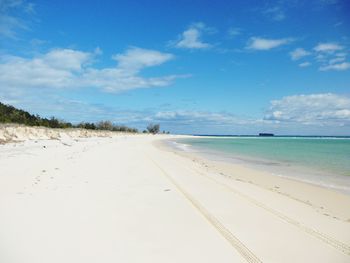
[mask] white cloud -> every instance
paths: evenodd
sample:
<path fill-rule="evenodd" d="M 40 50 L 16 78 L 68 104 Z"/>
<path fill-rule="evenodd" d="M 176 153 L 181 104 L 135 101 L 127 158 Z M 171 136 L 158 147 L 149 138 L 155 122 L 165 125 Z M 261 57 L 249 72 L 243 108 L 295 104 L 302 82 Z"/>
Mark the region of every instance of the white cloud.
<path fill-rule="evenodd" d="M 319 64 L 318 71 L 344 71 L 350 69 L 350 63 L 346 61 L 347 52 L 346 51 L 346 47 L 336 43 L 328 42 L 322 42 L 324 43 L 319 43 L 311 50 L 313 51 L 308 51 L 302 48 L 298 48 L 289 53 L 293 61 L 296 61 L 307 56 L 311 56 L 315 59 L 315 64 Z M 312 64 L 308 61 L 302 63 L 298 63 L 299 67 L 306 67 Z"/>
<path fill-rule="evenodd" d="M 302 62 L 304 63 L 300 63 L 299 66 L 300 67 L 307 67 L 311 66 L 311 63 L 309 62 Z"/>
<path fill-rule="evenodd" d="M 302 58 L 311 54 L 311 52 L 309 52 L 302 48 L 298 48 L 293 51 L 289 53 L 291 54 L 290 55 L 292 60 L 298 60 Z"/>
<path fill-rule="evenodd" d="M 158 77 L 151 77 L 147 78 L 139 76 L 139 72 L 145 68 L 160 65 L 174 58 L 172 54 L 151 50 L 134 47 L 129 49 L 124 53 L 113 56 L 117 63 L 116 67 L 102 68 L 102 69 L 93 67 L 94 57 L 102 52 L 100 49 L 90 52 L 85 52 L 69 49 L 55 49 L 45 54 L 30 58 L 25 58 L 14 56 L 8 56 L 3 58 L 0 62 L 0 86 L 21 89 L 32 88 L 68 88 L 91 87 L 98 88 L 110 92 L 119 92 L 132 89 L 154 87 L 160 87 L 170 85 L 177 78 L 182 76 L 171 75 Z"/>
<path fill-rule="evenodd" d="M 343 51 L 345 50 L 344 46 L 342 46 L 336 43 L 320 43 L 313 49 L 317 52 L 316 53 L 315 59 L 321 64 L 319 68 L 320 71 L 344 71 L 350 68 L 350 63 L 345 61 L 346 59 L 347 53 Z"/>
<path fill-rule="evenodd" d="M 251 37 L 249 41 L 247 47 L 248 49 L 261 50 L 268 50 L 279 47 L 280 46 L 285 45 L 291 42 L 292 40 L 291 38 L 275 39 L 269 39 L 257 37 Z"/>
<path fill-rule="evenodd" d="M 74 50 L 68 49 L 55 49 L 45 54 L 41 59 L 33 60 L 39 63 L 42 63 L 46 65 L 50 65 L 52 68 L 59 69 L 75 71 L 79 71 L 82 70 L 83 66 L 90 61 L 92 57 L 91 53 Z M 35 63 L 33 63 L 34 68 L 35 67 Z"/>
<path fill-rule="evenodd" d="M 343 47 L 336 43 L 320 43 L 314 47 L 314 50 L 317 52 L 321 52 L 330 53 L 344 49 L 343 48 Z"/>
<path fill-rule="evenodd" d="M 195 49 L 206 49 L 211 47 L 212 45 L 208 43 L 203 42 L 201 39 L 203 32 L 209 31 L 211 30 L 207 27 L 206 27 L 204 23 L 197 23 L 193 24 L 186 30 L 182 33 L 180 38 L 176 44 L 174 45 L 178 48 Z"/>
<path fill-rule="evenodd" d="M 70 50 L 54 50 L 44 55 L 31 59 L 12 56 L 8 57 L 3 61 L 1 61 L 0 68 L 0 82 L 3 87 L 19 88 L 42 87 L 48 87 L 59 88 L 69 86 L 71 85 L 76 86 L 77 82 L 75 80 L 75 73 L 85 61 L 85 58 L 88 57 L 88 53 Z M 58 54 L 62 54 L 62 58 L 66 58 L 67 62 L 60 58 Z M 69 52 L 71 56 L 67 56 Z"/>
<path fill-rule="evenodd" d="M 167 53 L 162 53 L 158 51 L 152 50 L 147 50 L 135 47 L 128 49 L 124 54 L 117 54 L 112 57 L 118 62 L 118 68 L 125 70 L 139 71 L 141 68 L 156 66 L 164 63 L 165 62 L 174 58 L 174 55 Z"/>
<path fill-rule="evenodd" d="M 320 67 L 319 70 L 322 71 L 328 71 L 332 70 L 339 71 L 344 71 L 350 68 L 350 63 L 348 62 L 341 62 L 343 63 L 333 64 L 325 65 Z"/>
<path fill-rule="evenodd" d="M 271 101 L 269 110 L 265 116 L 265 120 L 281 122 L 296 123 L 307 125 L 311 125 L 330 126 L 335 125 L 339 126 L 350 125 L 350 98 L 348 97 L 330 93 L 325 93 L 323 94 L 300 95 L 288 96 L 278 100 Z"/>

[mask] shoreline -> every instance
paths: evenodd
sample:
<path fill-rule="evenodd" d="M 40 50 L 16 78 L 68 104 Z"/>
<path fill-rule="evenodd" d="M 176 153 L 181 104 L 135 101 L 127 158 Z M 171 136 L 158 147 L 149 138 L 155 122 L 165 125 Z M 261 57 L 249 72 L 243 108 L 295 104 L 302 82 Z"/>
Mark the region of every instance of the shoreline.
<path fill-rule="evenodd" d="M 79 138 L 68 145 L 59 140 L 42 140 L 0 145 L 0 209 L 2 213 L 0 220 L 0 261 L 13 263 L 110 262 L 185 262 L 224 262 L 348 262 L 350 257 L 350 198 L 340 193 L 283 178 L 274 177 L 268 174 L 239 166 L 207 161 L 193 155 L 184 156 L 163 145 L 165 141 L 186 136 L 160 135 L 134 135 L 121 134 L 111 137 L 89 138 Z"/>
<path fill-rule="evenodd" d="M 222 151 L 206 148 L 197 147 L 185 143 L 179 142 L 176 139 L 169 141 L 168 146 L 180 152 L 185 152 L 199 156 L 202 158 L 207 160 L 234 164 L 250 168 L 251 169 L 261 171 L 279 177 L 297 181 L 332 190 L 348 195 L 350 195 L 350 177 L 345 175 L 337 174 L 312 167 L 304 166 L 297 164 L 284 163 L 278 160 L 266 159 L 260 158 L 262 157 L 251 156 L 235 153 L 229 153 Z M 194 139 L 199 137 L 190 137 Z"/>
<path fill-rule="evenodd" d="M 203 166 L 208 172 L 219 174 L 232 180 L 250 184 L 278 194 L 308 205 L 308 206 L 313 207 L 321 214 L 326 214 L 338 218 L 337 216 L 343 214 L 342 220 L 345 221 L 350 222 L 350 208 L 345 214 L 342 207 L 333 202 L 335 200 L 341 199 L 345 201 L 350 201 L 350 195 L 336 189 L 317 184 L 314 182 L 310 182 L 291 177 L 274 174 L 269 171 L 258 169 L 253 166 L 246 165 L 242 163 L 233 163 L 222 158 L 214 159 L 210 158 L 207 154 L 203 154 L 197 151 L 185 151 L 169 144 L 169 142 L 173 142 L 177 139 L 170 139 L 168 140 L 162 140 L 155 143 L 160 149 L 171 152 L 188 159 Z M 328 212 L 322 204 L 327 203 L 331 208 Z M 332 200 L 333 201 L 329 203 L 327 199 Z"/>

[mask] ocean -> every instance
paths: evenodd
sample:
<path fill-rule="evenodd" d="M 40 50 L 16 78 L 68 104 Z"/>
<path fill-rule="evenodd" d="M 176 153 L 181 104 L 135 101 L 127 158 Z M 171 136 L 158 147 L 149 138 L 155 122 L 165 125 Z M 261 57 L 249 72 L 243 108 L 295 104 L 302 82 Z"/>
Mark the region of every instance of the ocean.
<path fill-rule="evenodd" d="M 267 171 L 277 175 L 304 181 L 336 189 L 350 194 L 350 138 L 338 137 L 238 137 L 212 137 L 214 136 L 176 140 L 177 146 L 188 151 L 194 151 L 200 154 L 204 154 L 209 158 L 243 164 Z"/>

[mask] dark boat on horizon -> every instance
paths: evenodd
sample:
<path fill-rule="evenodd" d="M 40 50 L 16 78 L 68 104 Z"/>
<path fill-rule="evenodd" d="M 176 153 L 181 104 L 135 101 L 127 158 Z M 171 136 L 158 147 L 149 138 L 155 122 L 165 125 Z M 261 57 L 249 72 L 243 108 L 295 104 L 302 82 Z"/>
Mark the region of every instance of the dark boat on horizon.
<path fill-rule="evenodd" d="M 271 137 L 275 135 L 272 133 L 259 133 L 259 136 L 267 137 Z"/>

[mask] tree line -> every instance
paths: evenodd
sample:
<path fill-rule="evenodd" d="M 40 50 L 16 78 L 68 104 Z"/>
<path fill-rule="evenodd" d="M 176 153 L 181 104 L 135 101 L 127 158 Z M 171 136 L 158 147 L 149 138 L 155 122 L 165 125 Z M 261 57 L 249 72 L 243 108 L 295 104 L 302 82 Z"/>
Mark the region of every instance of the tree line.
<path fill-rule="evenodd" d="M 58 119 L 54 117 L 48 118 L 44 118 L 37 115 L 30 114 L 29 112 L 19 109 L 18 109 L 13 106 L 4 104 L 0 102 L 0 123 L 12 123 L 23 124 L 29 126 L 41 126 L 51 128 L 79 128 L 93 130 L 107 130 L 111 131 L 124 132 L 136 133 L 140 132 L 135 128 L 133 128 L 123 125 L 118 125 L 114 124 L 110 121 L 101 121 L 96 123 L 90 122 L 82 122 L 78 124 L 74 124 Z M 149 124 L 146 129 L 142 133 L 149 133 L 156 134 L 160 132 L 160 124 Z M 169 134 L 169 132 L 161 132 Z"/>
<path fill-rule="evenodd" d="M 135 128 L 131 128 L 123 125 L 116 125 L 109 121 L 101 121 L 97 123 L 83 122 L 76 125 L 66 121 L 60 120 L 54 117 L 48 118 L 43 118 L 38 115 L 33 115 L 28 112 L 14 107 L 10 105 L 7 105 L 0 102 L 0 123 L 12 123 L 23 124 L 29 126 L 40 126 L 52 128 L 80 128 L 94 130 L 108 130 L 112 131 L 127 132 L 136 133 L 139 131 Z"/>

